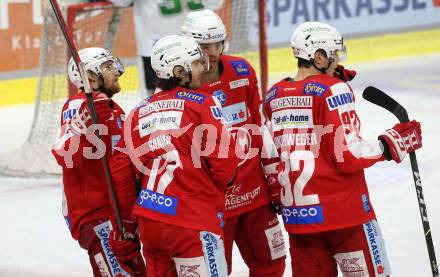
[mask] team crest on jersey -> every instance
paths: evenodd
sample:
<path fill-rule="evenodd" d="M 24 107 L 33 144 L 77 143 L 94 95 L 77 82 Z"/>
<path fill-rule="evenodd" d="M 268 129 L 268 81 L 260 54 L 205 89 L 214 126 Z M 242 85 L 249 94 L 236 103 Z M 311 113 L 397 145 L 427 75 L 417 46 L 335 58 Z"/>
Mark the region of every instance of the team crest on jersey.
<path fill-rule="evenodd" d="M 265 101 L 263 102 L 267 103 L 273 99 L 277 96 L 278 88 L 278 86 L 274 86 L 276 87 L 271 88 L 266 95 Z"/>
<path fill-rule="evenodd" d="M 216 97 L 221 104 L 223 106 L 226 102 L 227 97 L 223 90 L 217 90 L 213 92 L 213 96 Z"/>
<path fill-rule="evenodd" d="M 206 96 L 195 92 L 187 91 L 178 91 L 176 94 L 176 98 L 183 99 L 198 103 L 199 104 L 203 103 L 206 98 Z"/>
<path fill-rule="evenodd" d="M 315 95 L 321 97 L 322 97 L 325 92 L 328 88 L 327 86 L 318 83 L 312 82 L 308 83 L 306 83 L 303 90 L 303 93 L 307 95 Z"/>
<path fill-rule="evenodd" d="M 237 75 L 242 76 L 249 76 L 250 74 L 250 70 L 247 64 L 243 61 L 232 61 L 230 62 L 234 69 Z"/>

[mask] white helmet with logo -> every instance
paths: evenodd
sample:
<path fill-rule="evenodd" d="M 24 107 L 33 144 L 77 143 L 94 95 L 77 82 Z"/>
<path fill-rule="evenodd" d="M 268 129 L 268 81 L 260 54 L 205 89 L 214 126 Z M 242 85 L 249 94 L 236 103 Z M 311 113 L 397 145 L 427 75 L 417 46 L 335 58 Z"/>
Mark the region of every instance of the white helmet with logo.
<path fill-rule="evenodd" d="M 305 22 L 299 25 L 292 34 L 291 45 L 295 57 L 303 59 L 308 61 L 313 59 L 315 52 L 320 49 L 325 51 L 329 60 L 334 61 L 335 55 L 339 55 L 342 61 L 345 57 L 345 47 L 343 43 L 343 38 L 339 32 L 333 27 L 324 23 L 310 21 L 312 22 Z"/>
<path fill-rule="evenodd" d="M 226 41 L 227 36 L 226 32 L 226 28 L 221 19 L 216 13 L 208 9 L 190 12 L 189 12 L 184 19 L 182 28 L 181 29 L 182 33 L 187 36 L 192 37 L 200 44 L 212 43 Z"/>
<path fill-rule="evenodd" d="M 103 48 L 93 47 L 81 49 L 78 53 L 80 59 L 85 65 L 85 70 L 94 72 L 97 76 L 102 76 L 100 65 L 108 61 L 114 61 L 114 66 L 118 71 L 121 76 L 124 72 L 124 67 L 117 57 L 112 56 L 111 52 Z M 72 57 L 69 61 L 68 66 L 68 75 L 71 82 L 78 88 L 84 87 L 79 71 Z"/>
<path fill-rule="evenodd" d="M 187 72 L 191 72 L 191 63 L 194 61 L 204 57 L 197 42 L 192 38 L 180 35 L 171 35 L 159 39 L 153 46 L 151 60 L 151 64 L 158 78 L 169 79 L 174 76 L 173 69 L 177 66 L 182 66 Z"/>

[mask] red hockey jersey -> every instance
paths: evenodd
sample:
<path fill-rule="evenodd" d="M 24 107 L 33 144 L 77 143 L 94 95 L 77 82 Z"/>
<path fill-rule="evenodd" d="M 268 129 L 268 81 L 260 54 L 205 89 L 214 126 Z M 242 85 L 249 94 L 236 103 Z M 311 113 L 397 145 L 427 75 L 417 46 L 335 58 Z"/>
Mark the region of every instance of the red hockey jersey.
<path fill-rule="evenodd" d="M 125 123 L 123 137 L 129 158 L 122 152 L 116 154 L 111 163 L 118 200 L 124 214 L 130 207 L 130 193 L 133 179 L 140 171 L 142 178 L 142 189 L 133 209 L 134 214 L 154 220 L 191 229 L 210 231 L 222 235 L 224 205 L 226 188 L 235 176 L 238 160 L 234 154 L 235 143 L 221 120 L 219 108 L 211 96 L 179 87 L 172 90 L 156 92 L 153 96 L 137 107 L 128 117 Z M 132 166 L 127 166 L 129 159 Z"/>
<path fill-rule="evenodd" d="M 228 189 L 226 196 L 226 217 L 230 217 L 235 216 L 269 203 L 269 199 L 265 177 L 262 169 L 261 150 L 262 146 L 261 131 L 251 128 L 251 124 L 255 127 L 260 127 L 262 123 L 262 101 L 258 86 L 255 72 L 251 65 L 243 58 L 226 55 L 221 55 L 220 60 L 222 71 L 218 81 L 202 85 L 200 90 L 212 95 L 218 99 L 222 106 L 222 112 L 225 123 L 228 127 L 240 147 L 236 152 L 241 159 L 239 166 L 236 180 L 233 186 Z M 258 150 L 258 153 L 250 151 L 252 149 Z"/>
<path fill-rule="evenodd" d="M 63 106 L 61 116 L 61 126 L 58 132 L 56 140 L 52 148 L 52 152 L 58 163 L 62 166 L 63 182 L 63 214 L 73 237 L 78 239 L 81 224 L 97 219 L 108 218 L 112 212 L 102 162 L 100 158 L 105 155 L 108 160 L 112 154 L 113 148 L 120 139 L 124 117 L 123 111 L 115 102 L 111 102 L 113 109 L 113 114 L 106 122 L 102 122 L 102 127 L 91 125 L 91 120 L 87 108 L 86 93 L 80 92 L 68 100 Z M 99 128 L 100 140 L 94 135 L 93 128 Z"/>
<path fill-rule="evenodd" d="M 368 167 L 383 159 L 381 143 L 377 140 L 368 141 L 359 137 L 360 121 L 355 110 L 355 99 L 351 87 L 347 84 L 326 74 L 312 76 L 301 81 L 285 79 L 275 84 L 268 92 L 264 104 L 265 111 L 270 119 L 274 136 L 274 141 L 280 155 L 280 171 L 278 178 L 283 187 L 282 197 L 282 218 L 289 233 L 308 233 L 339 229 L 364 223 L 376 217 L 371 205 L 363 169 Z"/>

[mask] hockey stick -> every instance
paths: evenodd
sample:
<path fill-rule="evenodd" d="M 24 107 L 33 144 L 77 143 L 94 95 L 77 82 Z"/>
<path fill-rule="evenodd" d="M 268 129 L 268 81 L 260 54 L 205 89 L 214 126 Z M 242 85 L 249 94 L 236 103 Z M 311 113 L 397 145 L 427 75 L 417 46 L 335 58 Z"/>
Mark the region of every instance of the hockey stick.
<path fill-rule="evenodd" d="M 439 271 L 435 255 L 435 251 L 433 243 L 429 221 L 428 219 L 426 206 L 422 190 L 421 178 L 419 173 L 418 164 L 415 152 L 409 153 L 412 170 L 417 196 L 419 208 L 423 226 L 432 272 L 433 277 L 439 277 Z M 370 86 L 363 91 L 363 98 L 372 103 L 384 108 L 394 114 L 400 122 L 409 122 L 409 118 L 406 109 L 393 99 L 382 91 L 374 87 Z"/>
<path fill-rule="evenodd" d="M 83 82 L 88 104 L 88 108 L 92 118 L 94 124 L 98 124 L 98 120 L 95 106 L 93 100 L 92 92 L 89 81 L 86 69 L 84 63 L 80 59 L 78 52 L 72 38 L 68 32 L 67 33 L 66 23 L 62 15 L 61 11 L 57 2 L 57 0 L 49 0 L 51 5 L 67 44 L 71 55 L 72 56 L 79 71 Z M 111 203 L 115 216 L 117 226 L 116 226 L 121 233 L 125 234 L 115 193 L 108 161 L 105 156 L 101 158 L 101 160 L 104 168 L 106 180 L 108 186 L 108 190 L 110 197 Z M 99 138 L 99 134 L 96 134 L 98 138 Z"/>

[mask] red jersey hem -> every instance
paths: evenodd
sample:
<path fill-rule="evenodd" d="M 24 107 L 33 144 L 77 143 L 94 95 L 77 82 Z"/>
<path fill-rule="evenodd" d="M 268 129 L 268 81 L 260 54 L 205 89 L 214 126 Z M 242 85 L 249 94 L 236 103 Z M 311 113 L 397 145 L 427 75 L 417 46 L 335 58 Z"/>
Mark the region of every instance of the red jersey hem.
<path fill-rule="evenodd" d="M 241 208 L 233 209 L 229 211 L 225 211 L 225 218 L 229 218 L 237 216 L 245 213 L 260 207 L 265 205 L 269 203 L 270 202 L 269 199 L 265 198 L 264 198 L 259 201 L 251 204 L 251 205 Z"/>
<path fill-rule="evenodd" d="M 222 238 L 224 237 L 223 233 L 223 229 L 220 226 L 216 227 L 215 226 L 207 227 L 201 225 L 195 224 L 187 224 L 183 222 L 182 221 L 182 220 L 171 219 L 167 219 L 156 215 L 152 212 L 150 212 L 147 210 L 140 210 L 136 207 L 133 212 L 134 215 L 150 219 L 156 221 L 165 223 L 171 225 L 178 226 L 190 229 L 204 231 L 208 231 L 221 236 Z"/>

